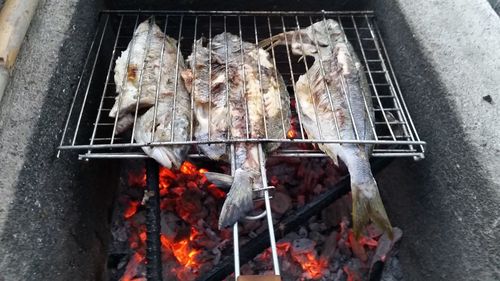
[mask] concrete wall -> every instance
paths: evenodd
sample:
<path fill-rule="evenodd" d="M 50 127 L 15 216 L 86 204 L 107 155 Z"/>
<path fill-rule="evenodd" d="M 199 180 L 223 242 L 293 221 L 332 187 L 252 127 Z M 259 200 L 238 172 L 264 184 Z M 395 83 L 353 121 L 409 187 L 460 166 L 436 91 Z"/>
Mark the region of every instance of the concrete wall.
<path fill-rule="evenodd" d="M 486 0 L 396 1 L 378 0 L 376 9 L 378 20 L 402 89 L 420 135 L 428 143 L 426 159 L 416 163 L 410 160 L 397 160 L 379 176 L 379 185 L 393 223 L 404 230 L 404 238 L 400 254 L 407 280 L 500 280 L 500 125 L 498 121 L 500 94 L 500 20 Z"/>
<path fill-rule="evenodd" d="M 106 223 L 113 190 L 111 182 L 98 182 L 94 180 L 99 176 L 106 173 L 106 179 L 112 178 L 113 172 L 109 163 L 99 162 L 88 165 L 78 162 L 75 154 L 65 154 L 63 158 L 56 160 L 56 150 L 74 89 L 95 27 L 98 5 L 89 1 L 70 0 L 66 1 L 41 0 L 38 9 L 21 50 L 11 81 L 0 106 L 0 280 L 100 280 L 105 263 L 106 251 L 105 247 L 109 234 Z"/>

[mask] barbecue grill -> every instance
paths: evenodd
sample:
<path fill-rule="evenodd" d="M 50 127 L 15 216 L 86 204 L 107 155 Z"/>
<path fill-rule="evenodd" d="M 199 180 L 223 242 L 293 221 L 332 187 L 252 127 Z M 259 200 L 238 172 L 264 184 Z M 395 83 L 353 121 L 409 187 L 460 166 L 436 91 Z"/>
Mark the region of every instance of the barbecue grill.
<path fill-rule="evenodd" d="M 204 157 L 196 148 L 197 144 L 227 143 L 231 147 L 230 161 L 233 174 L 235 169 L 234 144 L 240 142 L 254 142 L 258 144 L 263 187 L 259 192 L 265 201 L 265 211 L 258 215 L 247 219 L 267 219 L 268 229 L 273 258 L 274 274 L 280 275 L 273 222 L 271 212 L 271 187 L 267 183 L 262 144 L 269 142 L 277 142 L 282 144 L 281 148 L 267 157 L 327 157 L 324 153 L 314 148 L 317 143 L 374 144 L 373 157 L 410 157 L 423 159 L 425 143 L 420 140 L 401 93 L 372 12 L 368 11 L 338 12 L 329 11 L 311 12 L 267 12 L 211 11 L 198 12 L 188 11 L 132 11 L 106 10 L 101 13 L 98 28 L 94 36 L 72 103 L 58 151 L 79 150 L 79 159 L 147 158 L 140 148 L 145 146 L 192 145 L 189 157 L 195 158 Z M 300 103 L 292 108 L 292 119 L 296 121 L 295 132 L 276 139 L 268 138 L 267 129 L 263 138 L 233 138 L 229 136 L 224 140 L 208 138 L 205 142 L 193 138 L 193 125 L 191 125 L 189 139 L 182 142 L 151 140 L 145 144 L 134 141 L 135 121 L 130 134 L 116 135 L 118 119 L 107 117 L 116 97 L 116 87 L 112 78 L 115 60 L 127 47 L 138 24 L 149 17 L 163 29 L 164 33 L 178 40 L 177 58 L 191 54 L 193 43 L 201 37 L 207 37 L 209 50 L 212 36 L 222 32 L 230 32 L 240 36 L 241 40 L 257 44 L 261 40 L 283 32 L 301 29 L 315 22 L 330 19 L 336 20 L 353 46 L 365 68 L 375 109 L 375 118 L 370 120 L 370 128 L 374 133 L 373 140 L 361 140 L 355 130 L 355 139 L 328 139 L 310 140 L 305 136 L 301 121 Z M 159 234 L 158 178 L 158 166 L 153 160 L 147 160 L 148 192 L 153 195 L 148 202 L 148 280 L 161 280 L 161 262 Z M 309 58 L 298 59 L 287 46 L 271 46 L 269 52 L 275 67 L 283 77 L 290 94 L 291 104 L 295 104 L 295 81 L 306 72 L 312 63 Z M 237 278 L 240 274 L 238 223 L 233 228 L 234 250 L 234 271 Z M 321 128 L 317 121 L 319 131 L 334 130 L 339 128 Z M 140 114 L 136 105 L 134 122 Z M 176 72 L 180 71 L 177 59 Z M 182 81 L 175 81 L 178 88 Z M 282 120 L 283 128 L 288 120 Z M 364 108 L 368 110 L 366 99 Z M 193 107 L 190 114 L 193 120 Z"/>

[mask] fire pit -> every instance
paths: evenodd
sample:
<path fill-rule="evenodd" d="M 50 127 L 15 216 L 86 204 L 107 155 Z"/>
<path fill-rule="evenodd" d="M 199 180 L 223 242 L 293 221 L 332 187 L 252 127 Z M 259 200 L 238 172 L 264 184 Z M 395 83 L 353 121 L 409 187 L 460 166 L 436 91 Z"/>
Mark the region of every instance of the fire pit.
<path fill-rule="evenodd" d="M 139 147 L 179 144 L 191 144 L 190 162 L 185 162 L 179 172 L 160 168 L 150 159 L 144 167 L 126 170 L 124 177 L 128 179 L 121 189 L 124 195 L 118 197 L 113 230 L 116 246 L 111 254 L 111 262 L 116 264 L 114 280 L 144 280 L 145 266 L 148 280 L 169 280 L 174 277 L 183 280 L 220 280 L 229 275 L 228 265 L 234 266 L 234 276 L 271 272 L 288 280 L 317 279 L 332 280 L 346 274 L 350 280 L 359 280 L 363 272 L 351 270 L 364 268 L 367 276 L 375 276 L 380 262 L 384 263 L 393 244 L 375 228 L 360 240 L 354 239 L 345 217 L 349 217 L 349 209 L 340 207 L 350 205 L 348 196 L 334 202 L 349 190 L 341 178 L 345 171 L 333 168 L 323 153 L 316 146 L 318 142 L 305 137 L 294 95 L 290 96 L 292 108 L 292 127 L 284 137 L 279 139 L 229 139 L 225 142 L 232 146 L 237 142 L 253 142 L 259 144 L 259 153 L 263 154 L 262 143 L 277 142 L 282 144 L 279 150 L 273 153 L 268 163 L 260 162 L 263 179 L 262 199 L 255 203 L 263 207 L 247 223 L 237 224 L 230 230 L 216 231 L 216 220 L 220 210 L 220 201 L 225 195 L 225 191 L 208 182 L 203 175 L 204 171 L 218 169 L 229 174 L 234 173 L 234 159 L 227 165 L 206 162 L 196 148 L 196 144 L 216 142 L 196 140 L 191 132 L 189 141 L 137 143 L 131 135 L 115 136 L 117 120 L 107 117 L 117 92 L 112 78 L 115 59 L 127 46 L 138 23 L 152 17 L 165 33 L 179 41 L 178 49 L 185 57 L 190 53 L 192 43 L 201 37 L 227 31 L 239 35 L 244 41 L 257 43 L 278 33 L 302 28 L 320 20 L 333 19 L 337 21 L 365 66 L 375 108 L 375 120 L 370 120 L 371 128 L 376 134 L 374 140 L 346 139 L 323 139 L 320 143 L 351 143 L 374 144 L 373 157 L 406 157 L 423 158 L 425 144 L 419 138 L 397 84 L 372 12 L 203 12 L 103 11 L 71 107 L 60 145 L 60 151 L 71 149 L 82 151 L 78 158 L 86 160 L 104 158 L 140 159 L 147 158 Z M 285 80 L 289 92 L 294 93 L 296 81 L 313 63 L 305 57 L 300 63 L 287 47 L 272 47 L 270 51 L 274 64 Z M 339 211 L 336 218 L 321 218 L 321 209 L 329 207 Z M 330 263 L 336 247 L 342 262 Z M 227 244 L 233 240 L 234 255 L 228 251 Z M 133 250 L 129 256 L 123 256 L 123 247 Z M 315 243 L 321 244 L 323 248 L 319 256 Z M 303 223 L 309 224 L 296 231 L 297 226 Z M 273 199 L 280 203 L 272 205 Z M 285 239 L 277 242 L 276 237 Z"/>

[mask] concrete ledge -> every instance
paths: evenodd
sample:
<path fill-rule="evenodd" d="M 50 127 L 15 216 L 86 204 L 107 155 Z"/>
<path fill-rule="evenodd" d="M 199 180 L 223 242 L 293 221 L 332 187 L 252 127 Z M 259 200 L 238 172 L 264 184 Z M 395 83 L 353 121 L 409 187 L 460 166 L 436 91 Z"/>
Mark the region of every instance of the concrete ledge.
<path fill-rule="evenodd" d="M 379 185 L 393 223 L 404 230 L 405 236 L 401 256 L 407 280 L 500 280 L 500 178 L 500 125 L 498 121 L 500 96 L 500 20 L 486 0 L 395 1 L 379 0 L 376 4 L 377 17 L 401 86 L 421 138 L 429 143 L 426 159 L 417 163 L 407 160 L 397 160 L 379 176 Z"/>
<path fill-rule="evenodd" d="M 0 280 L 101 280 L 106 256 L 105 244 L 109 236 L 106 223 L 108 215 L 106 211 L 110 204 L 113 191 L 111 182 L 99 183 L 94 179 L 107 173 L 106 179 L 113 175 L 112 163 L 96 163 L 88 167 L 77 161 L 76 155 L 67 154 L 61 159 L 55 159 L 56 149 L 82 65 L 95 28 L 98 7 L 94 1 L 76 0 L 61 1 L 53 0 L 42 0 L 23 45 L 10 83 L 0 108 Z"/>

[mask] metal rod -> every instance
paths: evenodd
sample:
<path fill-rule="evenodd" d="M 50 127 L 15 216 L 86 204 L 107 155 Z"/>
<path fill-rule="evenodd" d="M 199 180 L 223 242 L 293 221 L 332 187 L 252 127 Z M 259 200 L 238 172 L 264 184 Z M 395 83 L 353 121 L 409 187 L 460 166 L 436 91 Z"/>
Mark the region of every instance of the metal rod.
<path fill-rule="evenodd" d="M 95 137 L 99 123 L 100 119 L 105 96 L 107 91 L 108 86 L 108 82 L 110 77 L 112 67 L 116 53 L 116 47 L 118 42 L 119 36 L 122 26 L 123 20 L 123 16 L 121 16 L 113 48 L 112 56 L 111 57 L 108 68 L 104 87 L 99 105 L 99 108 L 97 112 L 96 121 L 95 121 L 93 130 L 90 142 L 90 146 L 94 143 Z"/>
<path fill-rule="evenodd" d="M 161 87 L 162 71 L 164 63 L 164 57 L 165 43 L 166 39 L 165 37 L 162 41 L 162 46 L 160 56 L 160 66 L 158 71 L 158 75 L 156 87 L 155 100 L 153 119 L 152 133 L 151 134 L 150 142 L 154 142 L 154 137 L 156 129 L 156 125 L 158 106 L 160 89 Z M 166 36 L 166 34 L 168 23 L 168 18 L 169 20 L 168 14 L 165 19 L 165 23 L 164 27 L 163 32 Z"/>
<path fill-rule="evenodd" d="M 278 86 L 278 91 L 280 94 L 280 102 L 279 104 L 282 127 L 283 138 L 286 139 L 287 137 L 287 131 L 285 127 L 285 123 L 283 109 L 283 103 L 281 95 L 281 92 L 287 90 L 285 89 L 281 89 L 280 87 L 280 83 L 279 76 L 277 68 L 275 55 L 274 44 L 271 44 L 271 49 L 273 61 L 274 72 L 275 76 L 274 77 Z M 269 33 L 269 37 L 270 39 L 273 35 L 272 34 L 272 30 L 269 17 L 267 17 L 268 29 Z M 289 99 L 288 95 L 286 98 Z"/>
<path fill-rule="evenodd" d="M 176 110 L 177 95 L 178 91 L 179 65 L 181 60 L 183 60 L 183 59 L 180 55 L 180 46 L 182 39 L 182 32 L 184 15 L 181 15 L 180 18 L 179 30 L 178 35 L 178 43 L 177 48 L 176 61 L 174 89 L 172 112 L 171 119 L 172 117 L 171 128 L 171 141 L 174 141 L 175 131 L 175 126 L 174 126 L 176 118 L 175 110 Z"/>
<path fill-rule="evenodd" d="M 198 140 L 193 136 L 195 128 L 192 122 L 190 126 L 190 138 L 186 140 L 175 141 L 175 137 L 170 141 L 156 141 L 154 136 L 156 127 L 152 126 L 151 142 L 138 144 L 133 141 L 133 135 L 129 144 L 126 139 L 130 133 L 119 136 L 115 136 L 118 120 L 121 114 L 119 106 L 116 118 L 111 122 L 103 117 L 109 113 L 108 102 L 115 97 L 104 94 L 95 98 L 92 104 L 96 108 L 90 108 L 91 100 L 97 95 L 92 94 L 88 90 L 84 92 L 81 88 L 93 89 L 100 86 L 104 93 L 112 86 L 116 86 L 112 78 L 110 67 L 103 71 L 107 81 L 105 85 L 96 85 L 98 80 L 94 77 L 99 72 L 95 68 L 102 63 L 108 65 L 109 61 L 103 61 L 105 49 L 103 45 L 109 43 L 98 40 L 104 38 L 108 33 L 106 29 L 108 21 L 115 22 L 118 29 L 117 36 L 114 40 L 115 44 L 113 49 L 113 53 L 109 53 L 110 58 L 116 57 L 118 52 L 125 50 L 128 46 L 120 46 L 124 40 L 130 40 L 128 47 L 133 48 L 135 41 L 134 32 L 130 32 L 131 27 L 137 28 L 140 17 L 145 16 L 145 11 L 136 11 L 136 14 L 128 13 L 104 13 L 97 31 L 94 35 L 94 39 L 90 50 L 72 103 L 59 148 L 59 150 L 77 149 L 80 150 L 87 149 L 87 153 L 81 154 L 79 159 L 104 158 L 113 158 L 113 154 L 118 158 L 123 158 L 129 156 L 133 158 L 140 157 L 144 157 L 144 155 L 138 148 L 145 146 L 186 145 L 209 144 L 236 144 L 245 142 L 248 143 L 303 143 L 320 144 L 329 143 L 372 144 L 376 145 L 373 155 L 379 157 L 386 157 L 392 153 L 397 157 L 406 155 L 407 156 L 423 155 L 424 147 L 425 143 L 419 139 L 405 104 L 396 80 L 385 49 L 376 25 L 372 20 L 374 16 L 370 13 L 356 13 L 342 12 L 338 13 L 320 12 L 308 12 L 302 13 L 288 12 L 281 14 L 267 13 L 261 14 L 252 12 L 248 13 L 243 12 L 230 14 L 227 11 L 220 13 L 216 11 L 205 14 L 196 12 L 188 12 L 184 14 L 181 12 L 168 12 L 160 13 L 152 12 L 148 15 L 160 15 L 165 18 L 165 24 L 163 28 L 164 34 L 172 22 L 169 16 L 174 15 L 181 20 L 178 27 L 179 31 L 175 36 L 193 36 L 194 61 L 191 61 L 193 75 L 196 76 L 197 67 L 194 67 L 197 63 L 196 53 L 197 43 L 196 37 L 204 32 L 208 32 L 208 46 L 209 52 L 208 57 L 210 63 L 208 67 L 209 77 L 207 77 L 208 91 L 211 92 L 212 83 L 211 74 L 213 71 L 212 58 L 215 58 L 212 52 L 212 31 L 218 30 L 231 31 L 233 30 L 240 35 L 240 58 L 235 59 L 238 61 L 237 66 L 243 77 L 243 86 L 242 91 L 245 91 L 248 73 L 245 68 L 246 58 L 249 54 L 245 54 L 245 49 L 248 44 L 243 41 L 245 35 L 250 38 L 251 44 L 250 49 L 254 49 L 252 46 L 260 40 L 269 38 L 273 36 L 273 32 L 287 32 L 287 26 L 284 24 L 287 19 L 283 16 L 290 16 L 290 21 L 286 23 L 294 30 L 300 28 L 299 19 L 299 15 L 308 18 L 308 24 L 311 24 L 313 20 L 312 15 L 325 21 L 325 15 L 343 16 L 341 20 L 349 19 L 355 21 L 353 26 L 346 27 L 340 26 L 344 31 L 353 36 L 352 40 L 359 43 L 354 47 L 360 46 L 362 50 L 355 50 L 365 54 L 362 58 L 367 66 L 367 78 L 371 75 L 373 79 L 368 80 L 370 87 L 375 87 L 373 98 L 384 102 L 384 108 L 379 107 L 374 109 L 377 115 L 390 117 L 389 113 L 393 114 L 397 119 L 396 121 L 389 119 L 371 120 L 372 130 L 389 126 L 388 131 L 375 130 L 374 140 L 365 140 L 352 136 L 348 139 L 346 136 L 343 140 L 339 137 L 334 139 L 321 136 L 323 139 L 317 140 L 304 139 L 305 133 L 302 124 L 302 108 L 296 94 L 296 86 L 295 81 L 298 75 L 303 75 L 309 66 L 304 60 L 304 67 L 292 60 L 292 51 L 290 47 L 289 37 L 284 37 L 284 48 L 279 48 L 274 45 L 270 46 L 269 56 L 272 56 L 271 64 L 275 69 L 271 75 L 277 80 L 281 79 L 277 70 L 283 66 L 290 69 L 285 73 L 281 73 L 287 85 L 293 88 L 294 92 L 290 97 L 290 103 L 296 102 L 296 107 L 293 113 L 294 123 L 298 118 L 298 122 L 296 130 L 302 135 L 294 139 L 290 139 L 285 133 L 275 138 L 271 138 L 264 136 L 252 135 L 252 129 L 249 123 L 248 101 L 246 95 L 243 95 L 245 99 L 245 112 L 246 132 L 240 136 L 232 135 L 227 138 L 212 140 L 213 131 L 209 130 L 209 136 L 207 140 Z M 324 157 L 323 153 L 317 150 L 305 151 L 298 151 L 292 152 L 282 148 L 272 153 L 272 157 Z M 161 92 L 162 76 L 166 76 L 160 71 L 156 81 L 155 110 L 153 121 L 157 121 L 158 115 L 157 107 Z M 257 57 L 259 72 L 259 90 L 262 92 L 267 91 L 262 83 L 262 77 L 269 66 L 261 65 L 260 56 Z M 227 63 L 231 57 L 226 47 L 226 85 L 226 97 L 231 89 L 229 76 L 230 72 Z M 323 77 L 327 72 L 327 61 L 324 57 L 315 63 L 319 64 L 321 72 L 319 72 Z M 86 116 L 87 111 L 98 116 L 95 122 L 91 123 L 87 123 L 82 120 L 82 116 Z M 182 43 L 178 40 L 177 47 L 177 56 L 179 57 L 181 52 L 190 52 L 189 48 L 181 47 Z M 193 94 L 191 97 L 191 116 L 194 117 L 195 104 Z M 209 119 L 213 119 L 211 115 L 212 107 L 212 98 L 209 94 Z M 281 127 L 283 130 L 285 123 L 289 120 L 284 120 L 285 117 L 281 111 Z M 264 119 L 265 133 L 267 134 L 270 127 L 264 115 Z M 317 36 L 314 32 L 311 36 L 315 40 L 310 44 L 319 45 Z M 100 136 L 101 128 L 103 132 L 110 131 L 112 126 L 111 136 Z M 201 16 L 208 19 L 208 26 L 206 21 L 201 26 L 199 20 Z M 185 15 L 192 15 L 193 20 L 187 21 L 182 21 Z M 142 113 L 137 110 L 131 113 L 134 119 Z M 257 106 L 265 108 L 263 99 L 259 102 L 257 99 Z M 230 21 L 232 15 L 238 21 L 237 26 Z M 191 92 L 196 91 L 200 84 L 193 84 Z M 405 132 L 396 133 L 396 127 L 402 127 Z M 121 102 L 122 98 L 119 94 L 116 100 L 118 106 Z M 334 120 L 330 120 L 329 129 L 336 130 L 338 128 L 332 129 Z M 248 17 L 248 23 L 243 24 L 243 17 Z M 162 42 L 162 48 L 164 52 L 166 48 L 166 42 Z M 176 70 L 176 80 L 180 79 L 178 76 L 180 68 Z M 326 128 L 319 128 L 321 133 L 325 133 Z M 130 52 L 127 58 L 127 66 L 130 62 Z M 176 88 L 180 86 L 181 81 L 176 81 Z M 163 51 L 160 57 L 160 61 L 164 60 Z M 368 97 L 364 101 L 366 110 Z M 65 139 L 71 134 L 71 139 L 65 141 Z M 122 22 L 122 26 L 118 28 L 118 22 Z M 92 126 L 91 129 L 84 128 L 84 126 Z M 179 60 L 178 58 L 175 67 L 177 68 Z M 170 134 L 178 134 L 171 130 Z M 393 149 L 392 145 L 400 145 Z M 103 154 L 102 158 L 96 154 Z M 230 117 L 230 112 L 228 112 L 228 120 Z M 88 81 L 89 85 L 83 83 Z M 276 18 L 276 23 L 272 22 Z M 308 81 L 312 78 L 308 76 Z M 173 110 L 175 116 L 175 108 L 171 110 Z M 368 23 L 365 27 L 365 21 Z M 230 60 L 236 64 L 236 61 Z M 320 82 L 323 80 L 319 80 L 315 82 Z M 391 128 L 394 134 L 391 134 Z M 281 24 L 277 23 L 281 20 Z M 225 67 L 223 63 L 221 67 Z"/>
<path fill-rule="evenodd" d="M 375 29 L 377 37 L 373 34 L 375 42 L 380 41 L 381 46 L 380 49 L 382 49 L 385 55 L 386 60 L 381 63 L 387 63 L 392 78 L 390 81 L 394 83 L 393 89 L 395 90 L 396 94 L 399 98 L 401 104 L 405 114 L 403 116 L 407 117 L 407 123 L 409 123 L 411 127 L 410 132 L 413 132 L 417 141 L 420 141 L 420 138 L 411 118 L 410 114 L 403 97 L 391 63 L 383 40 L 376 38 L 382 38 L 377 24 L 373 24 L 373 28 Z M 419 145 L 422 152 L 422 156 L 425 151 L 424 145 Z M 391 86 L 391 84 L 388 85 Z"/>
<path fill-rule="evenodd" d="M 267 113 L 264 99 L 264 95 L 263 82 L 261 66 L 259 50 L 258 43 L 259 42 L 258 38 L 258 34 L 256 21 L 256 17 L 255 16 L 253 17 L 254 21 L 255 45 L 256 53 L 258 70 L 259 80 L 259 91 L 261 98 L 262 113 L 263 125 L 265 134 L 265 138 L 268 138 L 267 120 L 266 115 Z"/>
<path fill-rule="evenodd" d="M 162 281 L 162 267 L 161 250 L 160 231 L 161 227 L 160 222 L 160 207 L 159 184 L 159 165 L 154 159 L 146 159 L 146 177 L 147 182 L 146 191 L 149 197 L 146 203 L 146 223 L 147 231 L 146 229 L 147 236 L 146 240 L 147 244 L 146 251 L 146 257 L 147 261 L 146 265 L 147 275 L 147 280 L 154 281 Z"/>
<path fill-rule="evenodd" d="M 299 126 L 301 137 L 302 138 L 304 138 L 304 130 L 302 120 L 300 105 L 298 101 L 294 74 L 291 59 L 289 45 L 288 40 L 286 35 L 285 38 L 285 45 L 287 53 L 287 56 L 290 72 L 295 101 L 295 108 L 297 112 L 297 117 L 299 122 Z M 287 32 L 285 25 L 283 16 L 281 16 L 281 20 L 283 33 Z"/>
<path fill-rule="evenodd" d="M 136 128 L 137 120 L 139 111 L 139 107 L 142 95 L 143 89 L 143 83 L 144 73 L 146 65 L 146 62 L 148 58 L 148 54 L 150 50 L 151 46 L 151 42 L 153 35 L 153 25 L 155 25 L 155 22 L 154 17 L 150 20 L 149 25 L 146 42 L 146 48 L 144 51 L 144 57 L 143 57 L 141 69 L 139 77 L 139 82 L 137 102 L 136 101 L 134 116 L 134 120 L 132 128 L 132 131 L 130 139 L 130 143 L 134 143 L 135 130 Z M 128 71 L 128 66 L 127 68 L 127 73 Z M 132 49 L 129 51 L 132 52 Z M 154 123 L 153 126 L 155 125 Z"/>
<path fill-rule="evenodd" d="M 370 69 L 370 65 L 366 62 L 366 54 L 364 49 L 363 48 L 362 43 L 360 39 L 359 28 L 358 30 L 357 24 L 354 18 L 354 17 L 351 16 L 351 20 L 355 29 L 356 32 L 356 36 L 361 49 L 362 57 L 365 62 L 365 65 L 367 69 L 367 73 L 373 85 L 373 83 L 375 83 Z M 378 92 L 376 88 L 377 87 L 372 87 L 379 105 L 382 110 L 382 114 L 385 121 L 387 125 L 387 127 L 394 140 L 395 136 L 393 131 L 391 127 L 388 123 L 389 122 L 385 112 L 384 107 L 381 101 L 378 97 Z M 341 22 L 340 25 L 342 26 Z M 339 21 L 340 23 L 340 18 Z"/>
<path fill-rule="evenodd" d="M 66 122 L 64 127 L 63 132 L 60 143 L 60 146 L 63 146 L 65 137 L 66 137 L 66 133 L 68 132 L 68 128 L 73 111 L 78 94 L 82 83 L 85 72 L 86 69 L 90 60 L 91 54 L 95 44 L 99 30 L 98 28 L 95 33 L 88 53 L 86 57 L 82 71 L 73 97 Z M 57 154 L 58 159 L 60 155 L 60 149 Z M 77 134 L 76 130 L 74 133 Z"/>
<path fill-rule="evenodd" d="M 323 13 L 316 11 L 234 11 L 230 10 L 220 11 L 204 11 L 182 10 L 178 10 L 174 11 L 170 10 L 102 10 L 101 13 L 106 14 L 170 14 L 174 15 L 179 14 L 186 14 L 209 15 L 297 15 L 317 15 Z M 362 15 L 366 14 L 371 15 L 375 13 L 370 10 L 362 10 L 360 11 L 326 11 L 325 14 L 340 15 L 352 14 L 355 15 Z"/>
<path fill-rule="evenodd" d="M 77 133 L 79 129 L 81 122 L 81 121 L 86 104 L 89 92 L 90 92 L 91 81 L 93 80 L 94 75 L 99 56 L 107 26 L 109 21 L 109 14 L 106 18 L 105 25 L 104 23 L 103 31 L 100 38 L 99 45 L 96 52 L 96 56 L 94 60 L 88 83 L 86 89 L 78 119 L 76 126 L 75 133 L 72 143 L 72 145 L 74 145 L 76 141 L 77 137 Z"/>
<path fill-rule="evenodd" d="M 303 74 L 307 77 L 309 95 L 312 102 L 313 107 L 314 111 L 315 122 L 318 129 L 319 136 L 319 140 L 324 140 L 323 136 L 321 123 L 319 120 L 318 111 L 318 107 L 316 103 L 316 99 L 314 98 L 312 90 L 313 86 L 310 76 L 307 74 L 309 71 L 309 67 L 306 60 L 305 55 L 304 45 L 303 41 L 302 34 L 300 31 L 301 29 L 298 18 L 299 17 L 295 16 L 296 28 L 298 30 L 296 30 L 299 36 L 300 41 L 300 45 L 303 57 L 303 62 L 306 70 L 306 74 Z M 299 99 L 296 99 L 296 104 L 300 104 L 300 103 Z M 305 138 L 304 134 L 301 138 Z"/>
<path fill-rule="evenodd" d="M 341 136 L 339 128 L 338 123 L 337 117 L 335 113 L 336 112 L 333 103 L 332 96 L 329 85 L 328 86 L 327 80 L 327 76 L 326 72 L 324 68 L 323 61 L 321 57 L 321 52 L 317 39 L 316 32 L 314 28 L 312 28 L 313 40 L 318 53 L 318 60 L 322 76 L 322 81 L 324 85 L 325 89 L 327 93 L 330 106 L 334 121 L 334 123 L 338 138 L 342 137 Z M 329 50 L 333 55 L 333 50 L 334 46 L 331 41 L 329 46 Z M 313 22 L 311 17 L 308 18 L 310 22 L 313 26 Z M 326 21 L 324 21 L 325 26 L 328 31 L 328 28 L 326 24 Z M 326 37 L 330 38 L 330 34 Z"/>
<path fill-rule="evenodd" d="M 241 20 L 241 16 L 238 16 L 238 24 L 239 30 L 240 44 L 241 64 L 242 74 L 243 72 L 243 77 L 242 82 L 243 80 L 242 96 L 244 97 L 245 103 L 245 113 L 246 135 L 246 139 L 250 138 L 249 121 L 249 116 L 248 101 L 246 93 L 246 78 L 245 61 L 245 57 L 243 45 L 243 41 L 242 37 L 243 37 L 242 31 Z"/>
<path fill-rule="evenodd" d="M 190 93 L 191 93 L 190 118 L 191 122 L 190 123 L 190 135 L 189 140 L 193 140 L 194 138 L 194 98 L 196 89 L 196 85 L 195 81 L 193 81 Z M 196 66 L 197 48 L 197 34 L 198 20 L 198 16 L 196 16 L 195 19 L 194 27 L 193 46 L 193 55 L 194 53 L 193 61 L 193 65 Z M 193 79 L 196 79 L 196 67 L 195 67 L 193 68 L 192 69 Z"/>
<path fill-rule="evenodd" d="M 135 42 L 135 37 L 133 36 L 137 27 L 139 19 L 139 15 L 137 15 L 136 18 L 134 26 L 134 30 L 132 33 L 132 39 L 129 44 L 130 48 L 130 49 L 127 56 L 126 69 L 122 78 L 122 83 L 120 91 L 116 91 L 120 93 L 123 92 L 126 84 L 129 66 L 130 66 L 130 61 Z M 123 100 L 122 95 L 118 93 L 117 110 L 116 115 L 115 117 L 113 129 L 111 133 L 111 139 L 110 144 L 113 144 L 114 142 L 116 131 L 118 121 L 120 117 L 120 110 Z"/>

